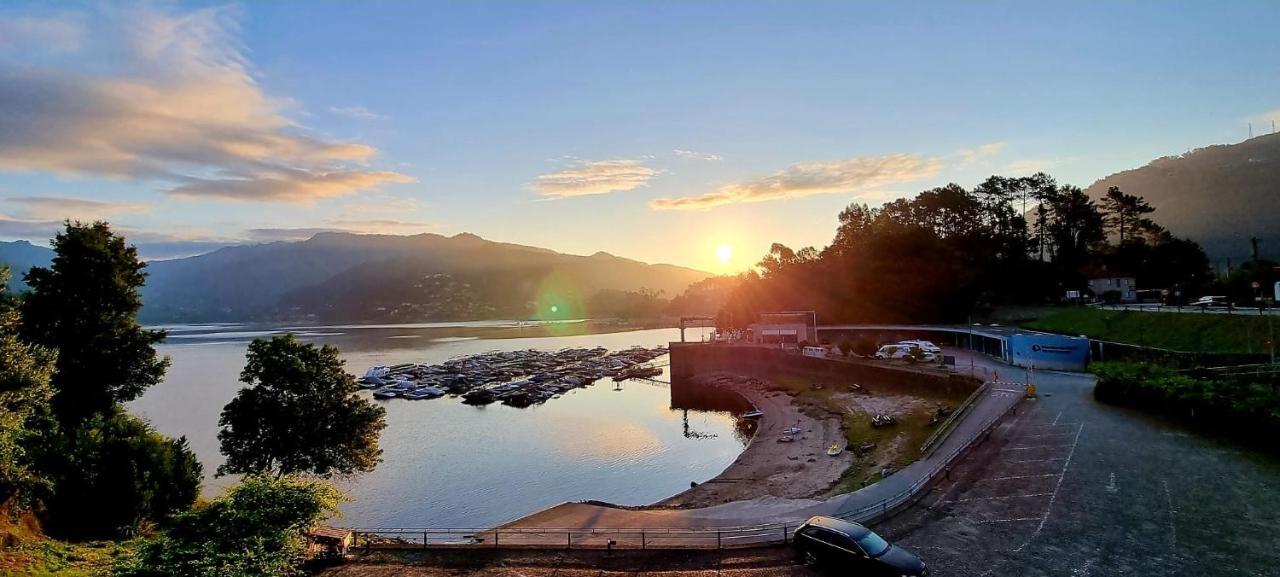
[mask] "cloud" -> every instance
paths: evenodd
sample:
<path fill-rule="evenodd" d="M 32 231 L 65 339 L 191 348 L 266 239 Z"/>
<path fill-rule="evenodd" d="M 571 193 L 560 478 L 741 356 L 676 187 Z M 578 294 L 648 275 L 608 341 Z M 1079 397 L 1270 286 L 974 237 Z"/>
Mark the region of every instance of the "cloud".
<path fill-rule="evenodd" d="M 1013 162 L 1006 166 L 1005 171 L 1011 176 L 1025 176 L 1048 170 L 1057 164 L 1056 161 L 1040 159 L 1027 159 Z"/>
<path fill-rule="evenodd" d="M 654 199 L 649 206 L 656 210 L 701 210 L 734 203 L 760 202 L 804 197 L 812 195 L 870 191 L 884 185 L 917 180 L 934 176 L 942 167 L 937 159 L 905 154 L 866 156 L 828 162 L 808 162 L 795 164 L 783 170 L 762 178 L 724 185 L 714 191 L 698 196 Z"/>
<path fill-rule="evenodd" d="M 994 143 L 983 144 L 971 149 L 962 149 L 957 151 L 956 154 L 959 158 L 958 166 L 963 166 L 974 163 L 974 162 L 999 155 L 1006 148 L 1006 143 L 1002 142 L 996 142 Z"/>
<path fill-rule="evenodd" d="M 333 226 L 286 228 L 253 228 L 245 231 L 246 240 L 258 242 L 277 241 L 294 241 L 305 240 L 322 233 L 385 234 L 417 234 L 436 228 L 436 224 L 388 219 L 340 219 L 327 222 Z"/>
<path fill-rule="evenodd" d="M 175 233 L 147 231 L 112 224 L 113 231 L 125 237 L 127 242 L 137 247 L 140 257 L 146 260 L 175 258 L 202 254 L 223 247 L 241 243 L 241 240 L 221 238 L 199 231 L 186 231 Z M 46 220 L 12 217 L 0 213 L 0 238 L 13 238 L 29 240 L 44 245 L 64 228 L 64 220 Z"/>
<path fill-rule="evenodd" d="M 721 155 L 704 153 L 683 149 L 675 149 L 671 152 L 677 156 L 686 159 L 712 161 L 720 161 L 724 159 Z"/>
<path fill-rule="evenodd" d="M 77 50 L 82 44 L 84 33 L 83 20 L 75 15 L 65 15 L 60 17 L 22 17 L 0 18 L 0 51 L 23 48 L 28 46 L 37 45 L 46 50 L 57 52 L 67 52 Z"/>
<path fill-rule="evenodd" d="M 88 221 L 106 218 L 113 215 L 146 212 L 150 211 L 150 206 L 142 203 L 118 203 L 86 199 L 55 197 L 17 197 L 5 199 L 7 203 L 20 206 L 24 215 L 28 218 L 46 220 L 57 220 L 66 219 Z"/>
<path fill-rule="evenodd" d="M 386 116 L 373 112 L 362 106 L 357 105 L 346 107 L 330 107 L 329 111 L 333 113 L 361 120 L 377 120 L 386 119 Z"/>
<path fill-rule="evenodd" d="M 570 168 L 536 177 L 532 185 L 542 196 L 549 198 L 564 198 L 633 190 L 646 184 L 654 177 L 658 175 L 658 171 L 643 165 L 639 160 L 602 160 L 601 161 L 581 162 Z"/>
<path fill-rule="evenodd" d="M 1280 109 L 1276 109 L 1243 119 L 1246 121 L 1253 124 L 1253 130 L 1255 135 L 1269 133 L 1273 125 L 1280 125 Z"/>
<path fill-rule="evenodd" d="M 75 59 L 45 59 L 47 50 L 15 44 L 21 56 L 0 61 L 0 169 L 166 182 L 174 186 L 167 191 L 178 196 L 278 202 L 302 202 L 344 195 L 390 183 L 413 182 L 411 176 L 367 168 L 376 151 L 372 146 L 318 136 L 285 116 L 289 100 L 269 97 L 256 82 L 237 37 L 238 25 L 235 9 L 211 8 L 175 14 L 154 9 L 103 10 L 92 18 L 97 24 L 78 46 Z"/>
<path fill-rule="evenodd" d="M 63 224 L 62 220 L 42 220 L 17 218 L 0 213 L 0 238 L 14 238 L 44 240 L 52 238 L 57 231 L 62 228 Z"/>

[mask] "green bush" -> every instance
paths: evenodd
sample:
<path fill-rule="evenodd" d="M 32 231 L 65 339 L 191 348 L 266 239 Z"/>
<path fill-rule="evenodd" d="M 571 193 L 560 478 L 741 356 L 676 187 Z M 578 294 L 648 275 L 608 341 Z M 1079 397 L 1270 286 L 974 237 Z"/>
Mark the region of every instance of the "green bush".
<path fill-rule="evenodd" d="M 854 343 L 850 339 L 846 338 L 839 343 L 839 348 L 843 356 L 848 357 L 854 349 Z"/>
<path fill-rule="evenodd" d="M 198 495 L 203 469 L 184 438 L 172 439 L 153 430 L 148 424 L 118 408 L 115 414 L 94 417 L 84 423 L 65 429 L 49 417 L 40 419 L 28 451 L 33 454 L 37 469 L 51 480 L 53 489 L 44 499 L 43 521 L 50 534 L 70 538 L 111 538 L 135 534 L 139 527 L 166 520 L 169 516 L 189 508 Z"/>
<path fill-rule="evenodd" d="M 1167 414 L 1221 425 L 1225 430 L 1280 434 L 1280 391 L 1270 385 L 1231 378 L 1212 377 L 1200 378 L 1159 365 L 1139 363 L 1101 362 L 1091 364 L 1090 369 L 1099 377 L 1094 396 L 1101 401 L 1144 408 Z"/>
<path fill-rule="evenodd" d="M 137 556 L 118 569 L 116 574 L 122 577 L 278 577 L 299 575 L 305 549 L 304 531 L 316 523 L 337 514 L 337 506 L 344 497 L 329 483 L 284 477 L 249 476 L 223 496 L 204 506 L 177 515 L 171 527 L 141 546 Z"/>
<path fill-rule="evenodd" d="M 868 337 L 864 336 L 860 336 L 854 343 L 854 352 L 860 356 L 867 357 L 874 355 L 878 350 L 875 342 Z"/>

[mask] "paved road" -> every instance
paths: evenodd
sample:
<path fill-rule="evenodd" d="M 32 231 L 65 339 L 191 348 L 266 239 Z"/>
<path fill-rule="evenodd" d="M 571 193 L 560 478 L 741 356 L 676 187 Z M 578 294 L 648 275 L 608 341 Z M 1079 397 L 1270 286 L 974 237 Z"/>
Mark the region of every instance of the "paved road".
<path fill-rule="evenodd" d="M 953 470 L 952 478 L 910 509 L 877 528 L 889 538 L 920 553 L 941 576 L 1027 575 L 1031 576 L 1170 575 L 1201 576 L 1234 575 L 1280 576 L 1280 460 L 1191 432 L 1181 426 L 1125 409 L 1100 404 L 1092 399 L 1093 380 L 1088 375 L 1041 373 L 1035 379 L 1043 398 L 1019 409 L 1020 414 L 1006 421 L 982 448 Z"/>

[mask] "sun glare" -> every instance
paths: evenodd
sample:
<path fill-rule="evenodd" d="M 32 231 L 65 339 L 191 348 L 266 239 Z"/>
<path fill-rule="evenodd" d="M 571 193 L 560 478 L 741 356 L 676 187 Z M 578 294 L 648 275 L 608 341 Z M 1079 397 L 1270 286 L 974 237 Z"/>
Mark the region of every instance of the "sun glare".
<path fill-rule="evenodd" d="M 721 265 L 727 265 L 731 259 L 733 254 L 733 250 L 731 246 L 723 243 L 716 248 L 716 255 L 718 260 Z"/>

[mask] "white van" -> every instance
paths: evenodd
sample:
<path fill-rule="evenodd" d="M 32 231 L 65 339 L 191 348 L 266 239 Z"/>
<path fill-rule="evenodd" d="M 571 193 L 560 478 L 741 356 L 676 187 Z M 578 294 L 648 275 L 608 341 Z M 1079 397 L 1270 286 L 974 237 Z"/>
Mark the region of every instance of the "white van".
<path fill-rule="evenodd" d="M 919 347 L 927 353 L 929 353 L 939 357 L 942 353 L 942 349 L 930 341 L 924 340 L 905 340 L 898 343 L 898 344 Z"/>

